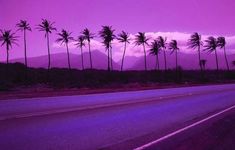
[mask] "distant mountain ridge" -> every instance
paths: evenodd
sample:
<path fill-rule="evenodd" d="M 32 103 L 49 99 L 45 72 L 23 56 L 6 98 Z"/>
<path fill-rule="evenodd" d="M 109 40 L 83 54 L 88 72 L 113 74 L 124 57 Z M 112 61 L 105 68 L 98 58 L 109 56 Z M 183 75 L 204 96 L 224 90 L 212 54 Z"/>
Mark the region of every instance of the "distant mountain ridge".
<path fill-rule="evenodd" d="M 187 70 L 196 69 L 200 69 L 198 59 L 198 55 L 197 53 L 193 54 L 181 53 L 180 51 L 178 54 L 178 66 L 180 66 L 184 69 Z M 201 55 L 201 59 L 205 59 L 206 61 L 206 69 L 216 69 L 216 65 L 215 54 L 211 53 L 212 54 L 208 54 L 202 53 Z M 171 52 L 167 52 L 167 68 L 171 68 L 169 69 L 175 68 L 175 53 L 171 54 L 169 53 Z M 136 63 L 132 66 L 131 70 L 144 70 L 144 57 L 140 57 Z M 156 57 L 152 55 L 148 55 L 147 58 L 147 65 L 148 69 L 155 69 L 156 63 Z M 219 69 L 226 69 L 226 63 L 225 58 L 223 53 L 218 53 Z M 228 55 L 228 59 L 230 68 L 234 68 L 234 67 L 231 62 L 235 60 L 235 54 L 231 54 L 233 55 Z M 160 69 L 164 69 L 164 60 L 162 52 L 159 56 L 160 68 Z"/>
<path fill-rule="evenodd" d="M 182 68 L 186 70 L 199 69 L 198 60 L 198 54 L 196 53 L 191 54 L 179 52 L 178 55 L 178 65 L 182 67 Z M 126 56 L 124 60 L 124 67 L 123 65 L 124 70 L 144 70 L 144 57 Z M 92 55 L 93 69 L 107 69 L 107 55 L 106 55 L 98 50 L 93 50 Z M 56 54 L 51 54 L 51 67 L 66 68 L 68 67 L 67 58 L 67 53 L 58 53 Z M 43 55 L 45 56 L 41 56 L 28 58 L 28 65 L 31 67 L 40 68 L 47 68 L 48 62 L 48 55 Z M 216 69 L 215 55 L 212 53 L 210 54 L 202 53 L 201 58 L 207 60 L 206 65 L 206 69 Z M 71 66 L 72 68 L 81 69 L 81 55 L 70 53 Z M 170 52 L 167 52 L 167 68 L 171 69 L 175 67 L 175 56 L 174 52 L 171 56 Z M 147 59 L 147 66 L 148 70 L 155 69 L 156 63 L 155 61 L 156 57 L 148 54 Z M 219 67 L 221 69 L 226 69 L 225 59 L 223 53 L 218 53 Z M 88 52 L 84 52 L 84 64 L 85 68 L 90 68 L 89 54 Z M 235 54 L 231 54 L 233 55 L 228 55 L 228 59 L 230 68 L 234 68 L 231 62 L 235 60 Z M 120 70 L 121 66 L 121 59 L 117 62 L 113 61 L 113 66 L 115 70 Z M 160 69 L 164 69 L 164 62 L 163 55 L 161 52 L 159 55 Z M 9 62 L 19 62 L 24 63 L 24 58 L 20 58 L 18 59 L 14 59 Z"/>
<path fill-rule="evenodd" d="M 106 55 L 101 52 L 97 50 L 93 50 L 95 51 L 92 51 L 92 58 L 93 68 L 96 69 L 107 69 L 108 65 L 107 59 L 108 59 Z M 59 53 L 55 54 L 51 54 L 51 67 L 64 68 L 68 68 L 67 53 Z M 28 58 L 28 64 L 30 67 L 41 68 L 47 68 L 48 64 L 48 56 L 46 55 L 42 55 L 44 56 L 32 57 Z M 81 55 L 75 54 L 70 53 L 70 57 L 71 67 L 73 68 L 80 69 L 82 68 Z M 90 53 L 86 52 L 83 54 L 84 60 L 84 67 L 86 68 L 90 68 L 90 61 L 89 54 Z M 24 63 L 24 58 L 20 58 L 18 59 L 14 59 L 9 62 L 17 62 Z M 116 71 L 117 70 L 120 68 L 119 64 L 113 61 L 113 67 Z"/>

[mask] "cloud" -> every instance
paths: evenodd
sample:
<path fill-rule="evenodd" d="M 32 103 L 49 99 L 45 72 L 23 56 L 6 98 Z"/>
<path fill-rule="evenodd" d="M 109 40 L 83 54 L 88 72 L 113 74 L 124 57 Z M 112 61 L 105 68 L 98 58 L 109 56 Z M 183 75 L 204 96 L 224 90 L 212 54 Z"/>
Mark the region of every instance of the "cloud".
<path fill-rule="evenodd" d="M 150 43 L 159 36 L 166 37 L 167 37 L 167 43 L 169 43 L 172 39 L 177 40 L 180 51 L 184 53 L 195 53 L 198 51 L 189 49 L 187 45 L 187 42 L 190 37 L 192 33 L 174 32 L 146 32 L 146 37 L 150 38 L 149 43 Z M 143 50 L 142 46 L 136 46 L 134 43 L 135 35 L 137 34 L 130 34 L 130 40 L 131 38 L 130 44 L 127 44 L 126 51 L 126 56 L 136 56 L 138 57 L 143 55 Z M 115 39 L 112 43 L 113 51 L 113 59 L 117 61 L 121 59 L 124 49 L 124 43 L 121 43 Z M 233 36 L 225 36 L 226 40 L 226 48 L 228 52 L 228 54 L 234 54 L 235 52 L 235 35 Z M 93 39 L 91 42 L 91 50 L 100 50 L 101 52 L 106 54 L 108 52 L 106 52 L 104 47 L 100 40 L 101 39 Z M 62 45 L 57 43 L 53 43 L 53 47 L 56 48 L 63 49 L 66 47 Z M 77 49 L 74 42 L 70 42 L 69 45 L 70 49 Z M 202 39 L 203 41 L 210 36 L 218 37 L 218 35 L 202 35 Z M 83 49 L 88 52 L 88 46 L 87 46 Z M 146 46 L 147 54 L 149 48 L 150 47 Z M 223 52 L 223 51 L 218 49 L 218 52 Z"/>

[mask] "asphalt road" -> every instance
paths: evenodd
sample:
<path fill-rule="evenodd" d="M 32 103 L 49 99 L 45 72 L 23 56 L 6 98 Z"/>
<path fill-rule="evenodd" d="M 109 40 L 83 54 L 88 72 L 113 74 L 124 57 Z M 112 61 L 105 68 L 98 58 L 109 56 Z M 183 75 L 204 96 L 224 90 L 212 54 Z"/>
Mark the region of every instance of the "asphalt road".
<path fill-rule="evenodd" d="M 40 98 L 16 100 L 4 100 L 0 101 L 0 149 L 7 150 L 64 150 L 69 149 L 73 150 L 118 149 L 133 149 L 160 138 L 179 129 L 183 128 L 229 107 L 235 105 L 235 84 L 221 85 L 205 86 L 185 88 L 178 88 L 155 90 L 151 90 L 132 92 L 125 92 L 87 95 L 79 96 L 66 96 L 60 97 Z"/>

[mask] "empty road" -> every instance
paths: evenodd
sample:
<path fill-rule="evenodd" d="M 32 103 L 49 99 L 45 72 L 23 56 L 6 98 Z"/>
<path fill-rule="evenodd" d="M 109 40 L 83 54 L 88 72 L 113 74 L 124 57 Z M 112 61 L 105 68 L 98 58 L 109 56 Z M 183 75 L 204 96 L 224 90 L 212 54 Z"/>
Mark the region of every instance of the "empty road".
<path fill-rule="evenodd" d="M 223 111 L 227 109 L 226 113 L 233 109 L 235 102 L 235 84 L 230 84 L 226 85 L 218 85 L 191 87 L 151 90 L 128 92 L 124 92 L 97 94 L 74 96 L 68 96 L 41 98 L 23 99 L 17 100 L 0 100 L 0 149 L 7 150 L 83 150 L 119 149 L 134 149 L 143 148 L 148 149 L 149 147 L 142 147 L 145 145 L 191 125 L 204 119 L 214 115 L 216 117 L 223 114 Z M 193 127 L 188 130 L 193 130 Z"/>

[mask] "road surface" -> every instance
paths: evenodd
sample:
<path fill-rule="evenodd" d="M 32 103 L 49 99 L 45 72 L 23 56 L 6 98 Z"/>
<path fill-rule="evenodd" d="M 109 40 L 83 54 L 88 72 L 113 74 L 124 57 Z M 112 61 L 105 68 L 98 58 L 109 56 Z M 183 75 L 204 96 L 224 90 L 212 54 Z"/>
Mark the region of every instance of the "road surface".
<path fill-rule="evenodd" d="M 96 94 L 76 96 L 69 96 L 12 100 L 0 100 L 0 149 L 9 150 L 25 150 L 30 149 L 37 150 L 68 150 L 125 149 L 133 149 L 138 148 L 151 142 L 206 118 L 235 105 L 235 84 L 229 84 L 227 85 L 220 85 L 177 88 L 167 89 L 138 91 L 134 92 L 123 92 L 100 94 Z M 192 128 L 188 130 L 193 130 L 193 126 Z"/>

